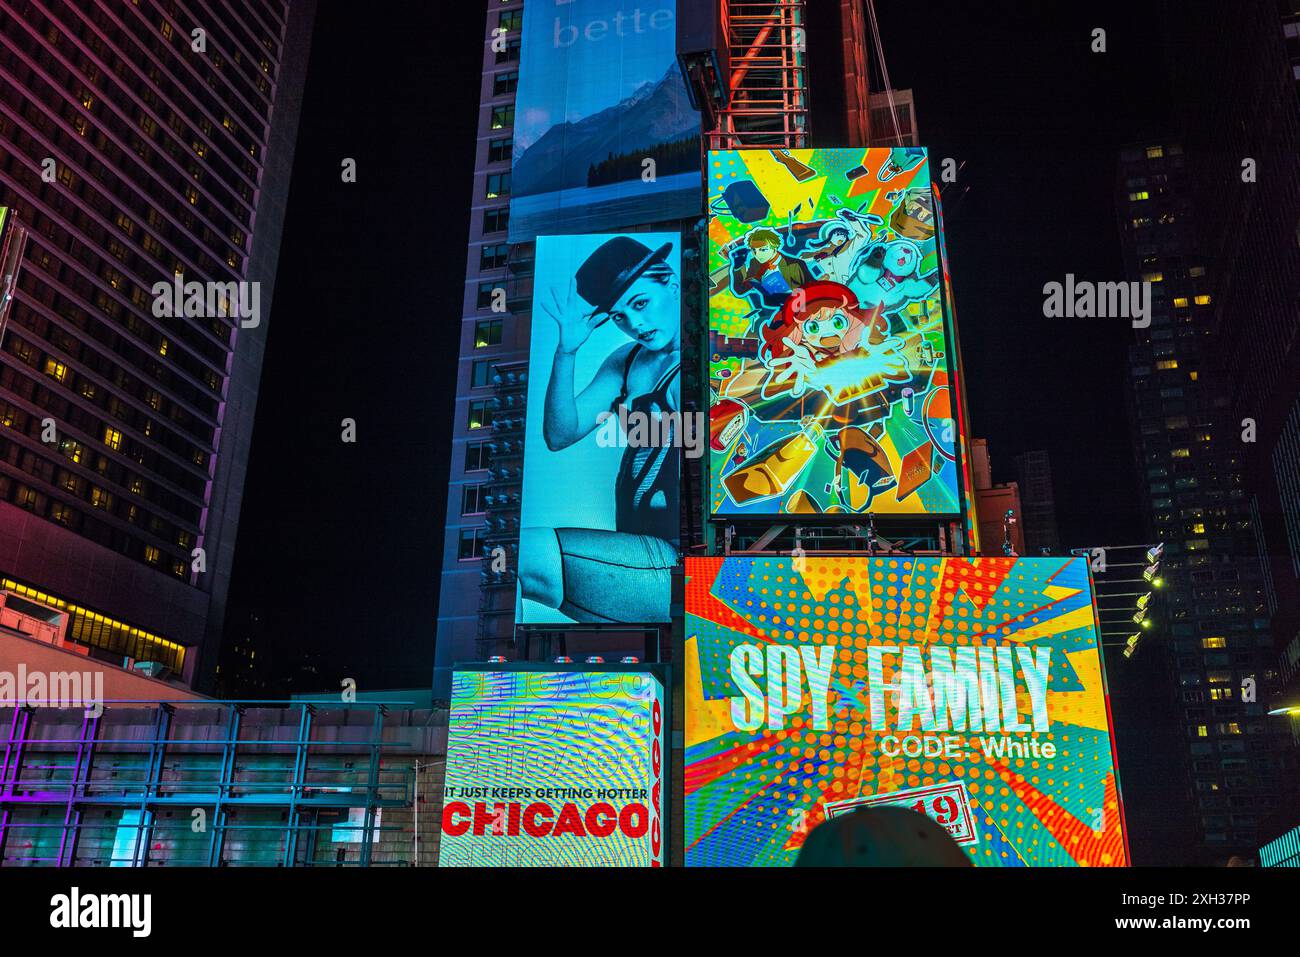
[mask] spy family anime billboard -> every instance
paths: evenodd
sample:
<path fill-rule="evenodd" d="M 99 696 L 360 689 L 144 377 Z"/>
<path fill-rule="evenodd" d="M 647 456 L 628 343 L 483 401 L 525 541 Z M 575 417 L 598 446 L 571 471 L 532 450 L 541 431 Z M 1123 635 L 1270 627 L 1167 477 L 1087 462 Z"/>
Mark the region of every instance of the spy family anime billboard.
<path fill-rule="evenodd" d="M 453 674 L 439 856 L 440 866 L 662 866 L 665 825 L 663 743 L 665 716 L 663 684 L 653 672 L 621 669 L 583 670 L 541 667 L 536 669 L 459 669 Z"/>
<path fill-rule="evenodd" d="M 676 232 L 538 237 L 530 347 L 526 449 L 522 490 L 517 621 L 524 623 L 658 623 L 670 620 L 671 572 L 677 562 L 681 446 L 686 436 L 680 409 L 680 240 Z"/>
<path fill-rule="evenodd" d="M 710 510 L 715 516 L 841 513 L 961 514 L 954 361 L 946 331 L 934 201 L 925 149 L 901 148 L 719 151 L 709 153 Z"/>
<path fill-rule="evenodd" d="M 513 158 L 509 239 L 513 243 L 529 241 L 539 234 L 570 233 L 618 229 L 698 216 L 700 185 L 700 115 L 691 108 L 675 55 L 676 0 L 531 0 L 524 8 L 519 77 L 513 129 Z"/>
<path fill-rule="evenodd" d="M 793 864 L 809 831 L 825 820 L 865 807 L 902 806 L 926 814 L 945 828 L 974 864 L 982 866 L 1121 866 L 1128 863 L 1114 751 L 1090 580 L 1083 558 L 726 558 L 687 558 L 685 642 L 685 844 L 687 865 L 765 866 Z"/>

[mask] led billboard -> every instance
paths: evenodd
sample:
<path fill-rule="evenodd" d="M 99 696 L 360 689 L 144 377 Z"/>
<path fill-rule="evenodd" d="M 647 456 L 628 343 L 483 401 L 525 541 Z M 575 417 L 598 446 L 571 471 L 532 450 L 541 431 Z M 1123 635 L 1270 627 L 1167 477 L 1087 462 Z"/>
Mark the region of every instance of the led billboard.
<path fill-rule="evenodd" d="M 580 670 L 542 666 L 534 669 L 459 669 L 453 674 L 439 858 L 440 866 L 662 866 L 664 838 L 664 786 L 663 743 L 665 715 L 663 685 L 653 672 L 614 669 Z"/>
<path fill-rule="evenodd" d="M 700 116 L 691 108 L 675 55 L 676 1 L 670 0 L 537 0 L 526 5 L 523 15 L 519 82 L 513 116 L 513 157 L 509 241 L 526 242 L 541 234 L 590 232 L 698 217 L 700 198 Z"/>
<path fill-rule="evenodd" d="M 944 827 L 976 866 L 1123 866 L 1127 857 L 1107 694 L 1088 570 L 1083 558 L 727 558 L 687 558 L 685 636 L 685 841 L 687 865 L 765 866 L 793 864 L 807 834 L 823 821 L 863 806 L 900 805 L 926 814 Z"/>
<path fill-rule="evenodd" d="M 961 515 L 952 351 L 946 331 L 934 202 L 926 152 L 918 148 L 717 151 L 709 153 L 710 511 L 716 516 L 845 513 L 921 513 Z"/>
<path fill-rule="evenodd" d="M 670 619 L 671 572 L 677 561 L 682 416 L 680 410 L 680 241 L 676 233 L 539 236 L 537 243 L 530 353 L 516 620 L 522 623 L 660 623 Z"/>

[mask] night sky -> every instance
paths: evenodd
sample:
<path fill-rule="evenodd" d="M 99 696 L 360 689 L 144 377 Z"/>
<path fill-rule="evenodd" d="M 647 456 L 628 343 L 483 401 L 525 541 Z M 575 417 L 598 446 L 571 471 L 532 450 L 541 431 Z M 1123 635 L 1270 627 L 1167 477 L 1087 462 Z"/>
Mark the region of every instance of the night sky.
<path fill-rule="evenodd" d="M 290 674 L 306 648 L 318 656 L 323 688 L 354 676 L 361 687 L 427 686 L 431 673 L 481 61 L 482 3 L 409 3 L 378 16 L 372 5 L 322 2 L 318 15 L 273 308 L 227 623 L 228 640 L 257 612 L 268 636 L 275 672 Z M 948 197 L 948 240 L 974 433 L 989 440 L 996 481 L 1011 480 L 1015 454 L 1040 447 L 1051 453 L 1064 546 L 1141 542 L 1143 534 L 1125 407 L 1125 352 L 1132 333 L 1123 320 L 1044 319 L 1042 286 L 1067 274 L 1098 281 L 1124 279 L 1113 195 L 1118 146 L 1163 126 L 1168 107 L 1156 4 L 1144 2 L 1069 4 L 876 0 L 892 85 L 914 88 L 922 144 L 966 164 Z M 358 183 L 341 183 L 342 158 L 358 160 Z M 358 443 L 339 440 L 343 417 L 357 419 Z M 1094 27 L 1107 29 L 1108 52 L 1088 50 Z M 311 690 L 301 677 L 291 690 Z"/>

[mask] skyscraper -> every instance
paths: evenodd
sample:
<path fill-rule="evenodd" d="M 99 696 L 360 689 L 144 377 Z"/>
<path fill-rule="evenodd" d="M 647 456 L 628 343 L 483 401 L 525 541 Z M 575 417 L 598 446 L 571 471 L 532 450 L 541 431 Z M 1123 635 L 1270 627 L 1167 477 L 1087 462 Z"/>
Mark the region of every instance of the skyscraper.
<path fill-rule="evenodd" d="M 1243 459 L 1240 491 L 1250 510 L 1255 538 L 1252 549 L 1261 561 L 1275 653 L 1269 672 L 1268 706 L 1279 711 L 1300 705 L 1300 311 L 1300 162 L 1300 6 L 1292 0 L 1253 0 L 1228 6 L 1197 0 L 1176 10 L 1185 28 L 1174 34 L 1170 59 L 1175 86 L 1185 107 L 1180 119 L 1186 132 L 1188 174 L 1196 192 L 1203 246 L 1213 256 L 1209 276 L 1211 347 L 1225 369 L 1231 422 Z M 1300 783 L 1295 772 L 1300 752 L 1294 752 L 1278 783 L 1289 790 L 1290 824 L 1300 824 Z M 1289 717 L 1291 739 L 1300 747 L 1300 712 Z M 1289 719 L 1279 714 L 1268 719 L 1283 730 Z"/>
<path fill-rule="evenodd" d="M 434 684 L 435 697 L 446 697 L 453 663 L 514 654 L 516 576 L 527 391 L 529 331 L 535 254 L 533 242 L 509 242 L 512 161 L 515 151 L 515 103 L 521 65 L 522 2 L 491 3 L 485 23 L 480 115 L 468 259 L 462 307 L 462 328 L 445 537 L 442 550 Z M 865 62 L 865 23 L 861 5 L 846 2 L 808 10 L 803 0 L 730 0 L 716 9 L 678 9 L 678 58 L 694 82 L 705 82 L 691 71 L 692 54 L 719 52 L 689 48 L 697 34 L 715 36 L 745 65 L 729 74 L 730 94 L 725 104 L 712 102 L 706 89 L 693 93 L 702 124 L 713 121 L 706 144 L 711 148 L 774 146 L 807 147 L 811 116 L 824 143 L 865 145 L 867 130 L 865 72 L 850 67 Z M 682 367 L 683 396 L 699 388 L 689 306 Z M 694 504 L 683 514 L 684 546 L 703 538 Z M 684 501 L 689 501 L 700 480 L 697 460 L 683 462 Z M 640 636 L 606 632 L 602 641 L 633 641 L 628 650 L 640 654 Z M 618 27 L 613 19 L 585 37 L 594 42 Z M 664 219 L 663 228 L 676 230 L 695 222 Z M 557 26 L 555 49 L 563 49 L 566 26 Z M 538 636 L 547 651 L 558 652 L 545 631 Z M 823 65 L 817 77 L 810 77 L 809 62 Z M 683 296 L 689 304 L 692 294 L 689 280 Z"/>
<path fill-rule="evenodd" d="M 1194 188 L 1181 142 L 1154 137 L 1121 151 L 1117 189 L 1124 258 L 1130 280 L 1151 284 L 1150 326 L 1137 330 L 1129 361 L 1131 418 L 1150 534 L 1164 545 L 1162 602 L 1157 603 L 1157 631 L 1148 637 L 1147 647 L 1168 657 L 1170 705 L 1182 715 L 1187 816 L 1167 807 L 1165 813 L 1193 823 L 1184 839 L 1198 863 L 1222 863 L 1232 855 L 1253 855 L 1258 823 L 1279 801 L 1277 732 L 1251 688 L 1263 684 L 1272 662 L 1264 587 L 1248 500 L 1242 488 L 1243 450 L 1230 412 L 1229 383 L 1208 344 L 1214 316 L 1215 272 L 1221 264 L 1203 242 L 1199 194 Z"/>
<path fill-rule="evenodd" d="M 1015 468 L 1023 512 L 1021 519 L 1027 554 L 1060 554 L 1061 546 L 1057 522 L 1055 498 L 1049 453 L 1041 449 L 1019 454 L 1015 458 Z"/>
<path fill-rule="evenodd" d="M 490 5 L 483 33 L 482 83 L 467 267 L 461 307 L 461 331 L 446 521 L 447 534 L 442 548 L 434 682 L 435 696 L 447 697 L 452 663 L 458 660 L 479 660 L 509 651 L 513 639 L 514 577 L 510 571 L 494 572 L 482 558 L 489 543 L 510 550 L 509 570 L 515 568 L 522 465 L 523 385 L 527 371 L 528 325 L 518 312 L 527 310 L 529 295 L 525 280 L 513 279 L 522 263 L 511 264 L 507 233 L 509 222 L 516 90 L 519 78 L 523 2 L 514 0 Z"/>
<path fill-rule="evenodd" d="M 0 202 L 30 232 L 0 353 L 0 591 L 68 616 L 67 649 L 201 685 L 215 665 L 235 540 L 315 5 L 314 0 L 85 2 L 55 5 L 3 0 L 0 11 Z M 191 300 L 184 283 L 200 283 L 203 295 Z"/>

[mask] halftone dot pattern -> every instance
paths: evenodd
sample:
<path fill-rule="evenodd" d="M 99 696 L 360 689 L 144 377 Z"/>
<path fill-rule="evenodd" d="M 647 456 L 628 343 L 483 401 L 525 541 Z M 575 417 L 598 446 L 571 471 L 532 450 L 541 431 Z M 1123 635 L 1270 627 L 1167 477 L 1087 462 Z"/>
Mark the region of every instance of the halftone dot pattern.
<path fill-rule="evenodd" d="M 966 851 L 981 866 L 1125 864 L 1113 759 L 1086 568 L 1081 559 L 803 558 L 800 571 L 780 558 L 687 558 L 687 629 L 699 644 L 700 686 L 687 688 L 687 759 L 686 834 L 688 864 L 782 864 L 792 862 L 808 830 L 824 820 L 826 803 L 958 781 L 966 786 L 979 840 Z M 955 754 L 886 754 L 886 737 L 910 738 L 898 727 L 898 695 L 884 694 L 884 729 L 872 727 L 867 647 L 893 645 L 900 651 L 882 654 L 885 684 L 897 683 L 903 648 L 916 647 L 926 656 L 931 648 L 1037 648 L 1053 655 L 1048 680 L 1048 731 L 1031 734 L 931 732 L 960 742 Z M 691 733 L 693 707 L 739 695 L 730 674 L 730 652 L 745 643 L 773 656 L 776 646 L 834 647 L 825 728 L 815 728 L 807 682 L 800 684 L 801 701 L 779 728 L 765 722 L 752 733 L 733 730 L 697 741 Z M 1033 703 L 1022 676 L 1015 677 L 1015 715 L 1030 722 Z M 1033 739 L 1039 751 L 1010 747 Z M 914 723 L 911 738 L 924 736 Z M 1058 681 L 1074 690 L 1056 691 Z"/>

